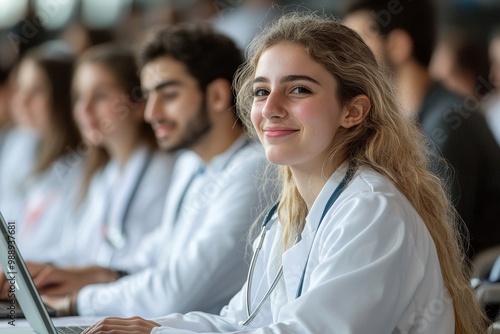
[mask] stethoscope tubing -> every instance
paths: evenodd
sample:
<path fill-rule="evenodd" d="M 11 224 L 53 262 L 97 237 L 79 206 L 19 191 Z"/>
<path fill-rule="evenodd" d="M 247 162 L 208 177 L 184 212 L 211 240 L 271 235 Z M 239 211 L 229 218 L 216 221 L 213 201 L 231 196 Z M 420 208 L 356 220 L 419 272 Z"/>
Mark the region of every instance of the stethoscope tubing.
<path fill-rule="evenodd" d="M 258 244 L 252 257 L 247 277 L 246 298 L 246 302 L 247 320 L 239 322 L 240 327 L 246 326 L 252 322 L 265 302 L 276 287 L 283 274 L 283 265 L 281 265 L 279 270 L 272 282 L 266 293 L 253 311 L 251 312 L 251 308 L 250 301 L 252 280 L 257 259 L 264 242 L 265 235 L 272 225 L 272 219 L 278 208 L 279 202 L 273 205 L 266 215 L 262 224 L 262 229 Z M 347 187 L 348 184 L 353 177 L 357 169 L 355 164 L 351 162 L 347 171 L 344 177 L 332 194 L 326 204 L 319 222 L 317 232 L 326 214 L 333 205 L 340 195 Z M 312 248 L 309 251 L 305 266 L 304 267 L 296 294 L 296 299 L 301 296 L 308 263 Z M 316 233 L 312 241 L 316 238 Z M 298 241 L 299 237 L 295 240 Z"/>

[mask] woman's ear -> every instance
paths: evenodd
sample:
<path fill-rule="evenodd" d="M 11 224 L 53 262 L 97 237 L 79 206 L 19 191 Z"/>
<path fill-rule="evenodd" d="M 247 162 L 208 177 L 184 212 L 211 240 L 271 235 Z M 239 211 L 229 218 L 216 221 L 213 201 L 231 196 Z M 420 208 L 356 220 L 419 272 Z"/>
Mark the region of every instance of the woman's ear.
<path fill-rule="evenodd" d="M 207 86 L 206 93 L 207 105 L 209 109 L 215 112 L 222 112 L 226 111 L 231 108 L 233 95 L 232 97 L 231 83 L 224 79 L 220 78 L 213 81 Z"/>
<path fill-rule="evenodd" d="M 346 112 L 340 124 L 343 128 L 350 128 L 362 122 L 365 118 L 369 111 L 371 107 L 370 99 L 364 94 L 361 94 L 356 96 L 343 107 L 346 108 Z"/>

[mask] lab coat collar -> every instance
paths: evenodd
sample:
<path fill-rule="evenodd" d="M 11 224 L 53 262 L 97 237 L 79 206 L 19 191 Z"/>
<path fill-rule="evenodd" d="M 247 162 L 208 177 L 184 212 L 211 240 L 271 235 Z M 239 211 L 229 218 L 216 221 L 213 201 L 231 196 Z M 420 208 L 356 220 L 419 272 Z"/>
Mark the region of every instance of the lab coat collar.
<path fill-rule="evenodd" d="M 245 134 L 242 134 L 227 150 L 220 154 L 214 157 L 209 163 L 209 164 L 204 166 L 204 171 L 207 171 L 211 173 L 216 173 L 221 171 L 226 168 L 231 161 L 234 155 L 250 141 Z"/>
<path fill-rule="evenodd" d="M 149 159 L 152 152 L 146 145 L 140 145 L 133 151 L 122 170 L 116 160 L 114 160 L 111 170 L 108 170 L 107 189 L 112 192 L 114 198 L 114 202 L 121 204 L 106 208 L 112 212 L 111 218 L 112 217 L 119 219 L 117 215 L 121 214 L 125 210 L 123 205 L 128 205 L 127 201 L 132 195 L 132 193 L 141 180 L 142 170 L 148 168 Z"/>
<path fill-rule="evenodd" d="M 345 162 L 340 165 L 330 177 L 327 181 L 314 202 L 306 218 L 306 223 L 304 229 L 302 233 L 302 238 L 306 237 L 306 236 L 315 231 L 318 227 L 320 222 L 321 216 L 330 197 L 340 183 L 344 177 L 347 171 L 349 166 L 349 162 Z"/>
<path fill-rule="evenodd" d="M 339 166 L 327 181 L 312 206 L 306 218 L 306 223 L 303 231 L 301 240 L 285 252 L 282 257 L 284 280 L 285 280 L 287 300 L 290 302 L 295 299 L 304 268 L 306 268 L 306 264 L 313 241 L 315 236 L 315 232 L 318 228 L 322 214 L 328 201 L 333 193 L 344 177 L 350 165 L 346 162 Z M 306 291 L 309 284 L 309 276 L 306 274 L 304 282 L 304 291 Z"/>
<path fill-rule="evenodd" d="M 135 148 L 122 169 L 116 159 L 112 159 L 108 162 L 103 171 L 103 177 L 106 181 L 107 187 L 112 187 L 118 178 L 126 180 L 135 180 L 134 175 L 138 173 L 138 168 L 139 170 L 144 161 L 150 153 L 150 149 L 144 143 Z"/>

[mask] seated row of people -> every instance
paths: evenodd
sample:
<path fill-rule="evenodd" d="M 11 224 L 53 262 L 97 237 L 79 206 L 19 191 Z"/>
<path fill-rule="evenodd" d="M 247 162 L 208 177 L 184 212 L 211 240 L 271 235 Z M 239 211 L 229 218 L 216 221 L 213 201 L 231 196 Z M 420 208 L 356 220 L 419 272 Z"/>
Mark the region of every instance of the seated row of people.
<path fill-rule="evenodd" d="M 62 86 L 71 91 L 73 114 L 68 109 L 64 120 L 81 130 L 82 138 L 73 145 L 64 144 L 65 153 L 48 165 L 46 173 L 51 179 L 40 177 L 51 187 L 39 191 L 40 199 L 45 199 L 52 187 L 55 198 L 49 203 L 41 203 L 32 224 L 24 219 L 17 220 L 18 245 L 43 296 L 72 296 L 72 311 L 84 315 L 161 315 L 176 311 L 202 310 L 217 313 L 240 287 L 248 265 L 244 260 L 249 251 L 247 235 L 255 218 L 276 196 L 274 179 L 263 185 L 273 174 L 265 173 L 268 167 L 261 147 L 248 137 L 233 107 L 235 99 L 231 86 L 232 77 L 242 62 L 241 52 L 230 39 L 205 28 L 166 29 L 160 39 L 170 42 L 158 43 L 158 36 L 142 52 L 143 71 L 141 87 L 134 58 L 131 52 L 112 45 L 94 47 L 78 59 L 72 80 Z M 43 73 L 42 67 L 30 73 L 30 66 L 37 66 L 34 53 L 20 63 L 16 96 L 37 90 L 29 85 L 51 76 L 33 77 L 33 73 Z M 45 95 L 49 116 L 54 94 Z M 158 304 L 148 302 L 160 296 L 170 296 Z M 31 74 L 24 87 L 20 81 L 25 72 Z M 222 63 L 218 66 L 207 66 L 200 62 L 201 57 L 211 64 Z M 69 314 L 69 303 L 66 309 L 59 307 L 61 314 Z M 66 130 L 74 137 L 77 133 L 69 126 Z M 109 283 L 123 277 L 119 282 L 102 286 L 96 284 Z M 53 57 L 56 67 L 64 61 Z M 150 289 L 138 288 L 149 281 Z M 150 102 L 145 110 L 144 94 Z M 200 47 L 191 48 L 194 39 Z M 26 203 L 33 206 L 33 200 L 27 198 Z M 102 299 L 110 290 L 114 293 Z M 206 52 L 215 46 L 217 51 Z M 157 149 L 156 139 L 162 150 Z"/>
<path fill-rule="evenodd" d="M 135 101 L 127 96 L 132 89 L 140 85 L 133 56 L 130 52 L 117 50 L 110 46 L 96 48 L 80 60 L 72 80 L 73 60 L 68 54 L 55 53 L 51 47 L 30 51 L 19 65 L 16 77 L 16 89 L 11 103 L 16 126 L 9 134 L 13 146 L 4 146 L 2 158 L 6 184 L 2 184 L 5 201 L 2 205 L 6 218 L 15 221 L 19 246 L 27 260 L 76 265 L 98 264 L 132 270 L 133 266 L 127 267 L 126 258 L 144 236 L 156 227 L 163 211 L 164 200 L 176 155 L 159 152 L 152 129 L 143 120 L 144 101 Z M 115 235 L 127 235 L 127 240 L 118 240 Z M 32 168 L 27 168 L 31 159 L 34 163 Z M 19 166 L 12 163 L 10 155 L 14 160 Z"/>
<path fill-rule="evenodd" d="M 427 325 L 431 332 L 454 329 L 471 334 L 484 324 L 468 284 L 451 210 L 442 181 L 428 170 L 433 166 L 419 130 L 400 111 L 375 57 L 358 35 L 341 24 L 313 16 L 285 16 L 255 41 L 248 61 L 243 67 L 241 54 L 232 41 L 204 26 L 172 26 L 159 31 L 139 50 L 140 83 L 131 53 L 114 47 L 97 47 L 78 59 L 71 84 L 73 104 L 71 119 L 82 134 L 76 145 L 64 145 L 65 151 L 45 169 L 59 192 L 54 202 L 38 204 L 28 197 L 22 199 L 25 208 L 34 203 L 34 224 L 22 218 L 18 225 L 21 252 L 29 248 L 30 232 L 45 251 L 31 254 L 29 268 L 42 294 L 59 309 L 60 314 L 157 316 L 194 310 L 216 313 L 235 295 L 220 318 L 202 314 L 168 317 L 160 321 L 110 319 L 89 330 L 96 333 L 104 328 L 129 324 L 146 332 L 170 331 L 169 325 L 194 331 L 234 331 L 246 326 L 281 332 L 334 332 L 343 328 L 350 332 L 374 330 L 378 332 L 418 331 L 420 319 L 436 299 L 451 298 L 439 319 Z M 249 280 L 239 293 L 248 266 L 246 237 L 254 220 L 276 200 L 276 186 L 281 187 L 280 204 L 271 208 L 251 265 Z M 357 305 L 375 287 L 384 293 L 365 299 L 363 312 L 372 315 L 355 322 L 348 306 L 343 313 L 330 299 L 334 294 Z M 271 164 L 282 165 L 280 178 L 267 166 L 261 146 L 249 139 L 242 122 L 255 131 Z M 56 131 L 34 126 L 39 131 L 39 146 Z M 159 145 L 166 153 L 157 152 L 145 119 L 151 125 Z M 60 210 L 62 219 L 49 219 L 50 210 Z M 394 302 L 375 308 L 395 292 Z M 57 100 L 50 89 L 43 104 Z M 378 277 L 372 284 L 362 284 L 365 276 Z M 61 181 L 74 173 L 79 182 Z M 236 72 L 237 98 L 231 84 Z M 274 240 L 262 241 L 268 229 Z M 257 282 L 250 281 L 254 272 L 260 273 Z M 264 307 L 250 311 L 261 299 Z M 326 321 L 333 311 L 338 321 Z M 408 271 L 419 278 L 407 280 Z M 264 261 L 257 256 L 262 245 Z M 18 70 L 20 80 L 25 59 Z M 50 236 L 54 229 L 57 242 Z M 416 310 L 407 309 L 416 302 Z M 43 202 L 51 197 L 39 196 Z"/>

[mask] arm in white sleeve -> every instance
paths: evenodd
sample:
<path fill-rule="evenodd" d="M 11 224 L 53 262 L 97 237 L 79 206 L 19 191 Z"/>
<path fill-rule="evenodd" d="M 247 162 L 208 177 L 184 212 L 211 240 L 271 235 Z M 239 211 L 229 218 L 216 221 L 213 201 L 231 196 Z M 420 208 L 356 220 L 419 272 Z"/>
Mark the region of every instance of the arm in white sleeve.
<path fill-rule="evenodd" d="M 216 197 L 210 199 L 210 207 L 203 219 L 195 223 L 195 227 L 189 237 L 189 243 L 181 249 L 172 249 L 165 259 L 160 259 L 157 266 L 123 278 L 114 283 L 101 285 L 91 285 L 83 288 L 78 295 L 78 311 L 80 315 L 106 315 L 129 316 L 136 315 L 152 317 L 178 312 L 186 312 L 194 310 L 217 311 L 240 289 L 245 279 L 247 268 L 247 261 L 244 262 L 247 232 L 255 218 L 255 211 L 259 203 L 259 182 L 251 176 L 255 174 L 256 164 L 260 164 L 263 160 L 253 162 L 248 161 L 224 179 L 224 188 Z"/>
<path fill-rule="evenodd" d="M 420 219 L 406 203 L 400 203 L 406 200 L 391 195 L 372 193 L 359 193 L 340 203 L 331 215 L 327 215 L 319 231 L 311 253 L 303 294 L 297 299 L 292 299 L 279 310 L 278 317 L 264 327 L 238 329 L 237 321 L 245 319 L 243 294 L 237 295 L 229 306 L 234 310 L 220 316 L 191 313 L 184 316 L 172 315 L 157 320 L 162 326 L 152 330 L 151 334 L 226 333 L 267 334 L 309 334 L 328 333 L 333 334 L 417 332 L 416 327 L 423 333 L 453 333 L 450 323 L 442 322 L 441 318 L 453 319 L 453 311 L 443 287 L 438 262 L 432 271 L 426 274 L 426 262 L 438 261 L 433 243 Z M 432 308 L 424 307 L 440 300 L 444 306 L 439 314 L 432 314 Z"/>

